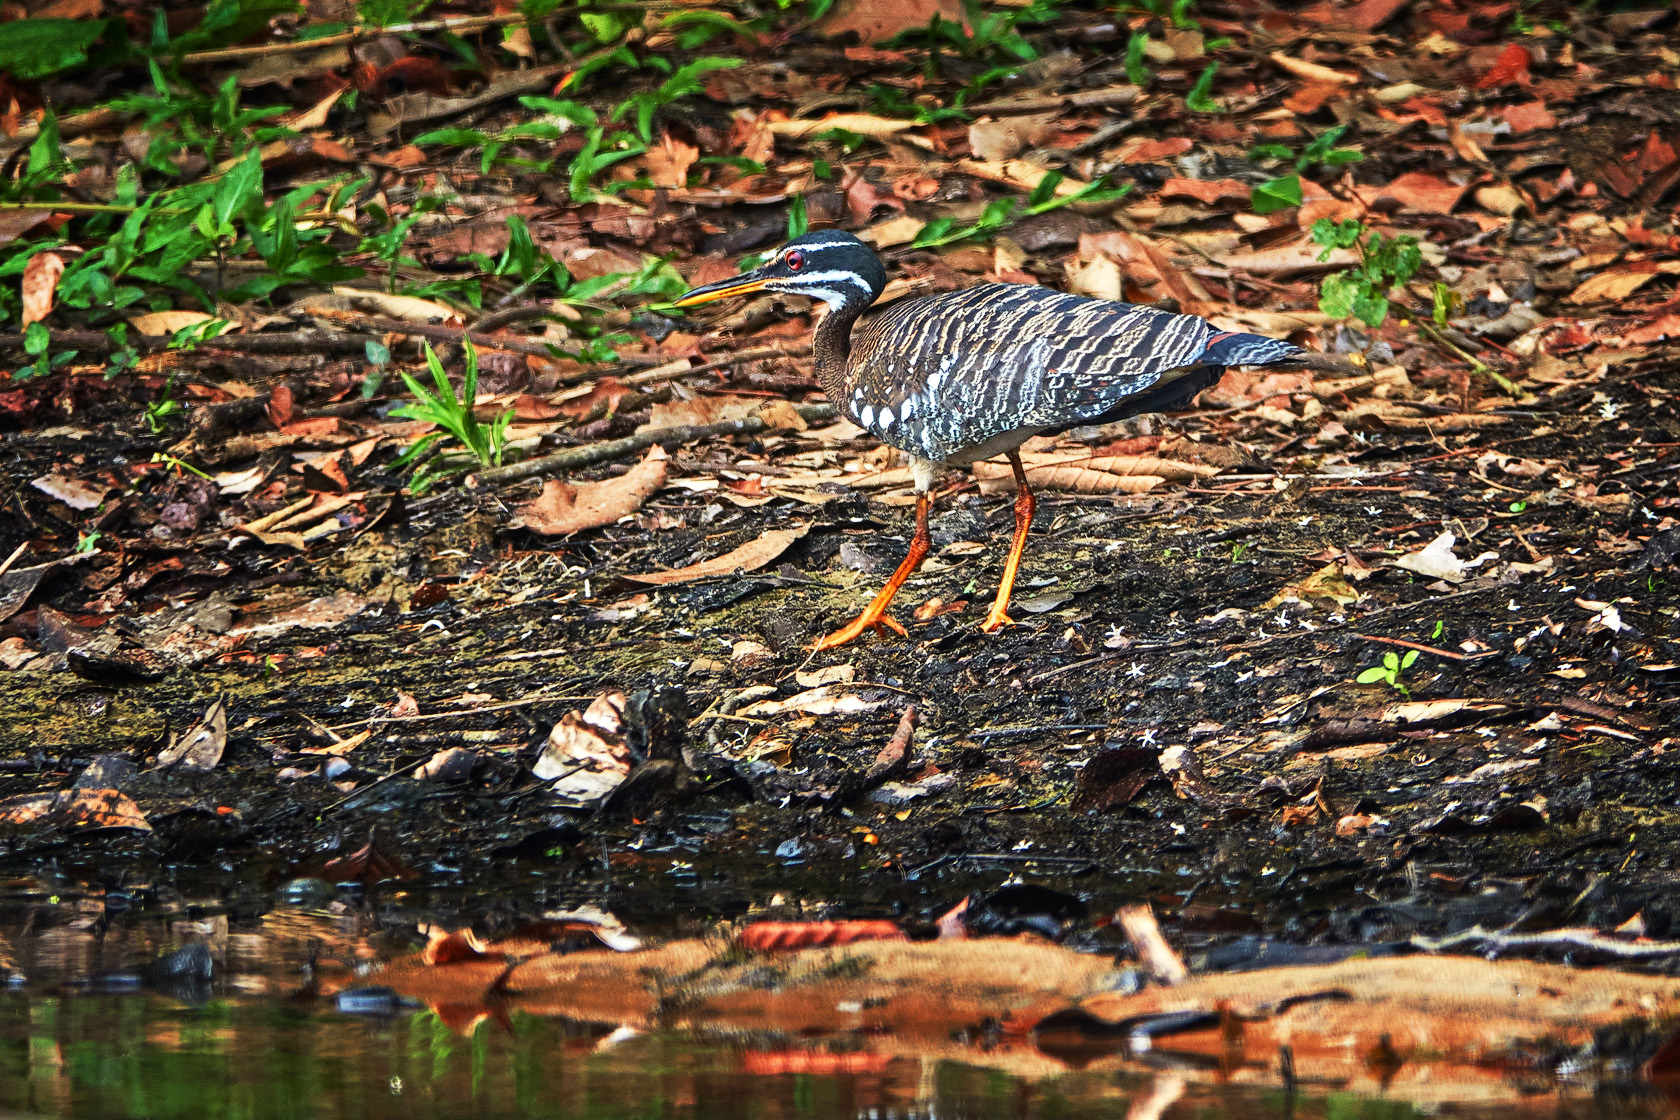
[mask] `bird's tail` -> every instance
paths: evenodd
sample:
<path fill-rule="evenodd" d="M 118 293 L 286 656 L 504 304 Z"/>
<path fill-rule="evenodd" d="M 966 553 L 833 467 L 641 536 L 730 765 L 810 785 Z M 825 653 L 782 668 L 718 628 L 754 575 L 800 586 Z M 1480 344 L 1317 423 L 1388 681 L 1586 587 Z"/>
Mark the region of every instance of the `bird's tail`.
<path fill-rule="evenodd" d="M 1236 332 L 1224 332 L 1213 336 L 1199 361 L 1204 364 L 1222 367 L 1243 366 L 1280 366 L 1347 375 L 1363 372 L 1345 360 L 1299 347 L 1285 341 L 1258 335 Z"/>

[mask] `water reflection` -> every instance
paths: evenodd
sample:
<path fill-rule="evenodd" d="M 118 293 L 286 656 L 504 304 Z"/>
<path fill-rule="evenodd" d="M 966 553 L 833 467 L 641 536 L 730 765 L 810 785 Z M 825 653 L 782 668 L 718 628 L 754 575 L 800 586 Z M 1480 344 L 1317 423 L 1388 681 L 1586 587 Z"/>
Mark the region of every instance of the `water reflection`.
<path fill-rule="evenodd" d="M 420 943 L 423 917 L 334 904 L 317 909 L 283 908 L 241 921 L 179 907 L 167 917 L 111 916 L 105 908 L 60 896 L 0 910 L 0 958 L 15 980 L 0 998 L 0 1109 L 66 1117 L 457 1120 L 520 1118 L 751 1120 L 786 1117 L 804 1120 L 1114 1117 L 1129 1120 L 1192 1120 L 1215 1115 L 1270 1120 L 1404 1120 L 1427 1113 L 1571 1120 L 1672 1120 L 1678 1110 L 1651 1086 L 1596 1087 L 1492 1068 L 1450 1085 L 1430 1085 L 1428 1068 L 1376 1071 L 1355 1081 L 1279 1088 L 1278 1071 L 1163 1046 L 1139 1056 L 1103 1043 L 1082 1051 L 984 1035 L 910 1046 L 905 1039 L 857 1033 L 809 1037 L 736 1029 L 641 1031 L 616 1023 L 537 1016 L 507 1005 L 424 1006 L 379 988 L 379 962 L 409 953 Z"/>

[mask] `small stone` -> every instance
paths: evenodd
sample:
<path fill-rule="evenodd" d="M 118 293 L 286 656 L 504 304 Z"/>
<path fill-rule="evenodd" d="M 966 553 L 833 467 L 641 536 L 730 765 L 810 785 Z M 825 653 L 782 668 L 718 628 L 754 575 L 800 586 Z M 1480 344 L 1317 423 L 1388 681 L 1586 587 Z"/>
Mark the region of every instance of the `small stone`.
<path fill-rule="evenodd" d="M 772 663 L 775 658 L 773 652 L 763 644 L 752 640 L 741 640 L 732 645 L 731 660 L 737 669 L 756 669 Z"/>

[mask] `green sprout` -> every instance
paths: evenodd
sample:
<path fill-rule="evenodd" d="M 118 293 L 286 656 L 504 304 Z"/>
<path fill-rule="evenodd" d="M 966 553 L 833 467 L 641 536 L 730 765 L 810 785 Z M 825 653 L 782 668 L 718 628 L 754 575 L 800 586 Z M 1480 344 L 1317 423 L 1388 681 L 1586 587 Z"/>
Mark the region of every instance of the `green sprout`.
<path fill-rule="evenodd" d="M 416 470 L 411 489 L 420 494 L 441 479 L 478 466 L 501 466 L 504 457 L 507 433 L 514 410 L 508 409 L 487 425 L 479 423 L 473 411 L 478 381 L 477 349 L 469 342 L 464 345 L 466 360 L 461 392 L 458 397 L 442 365 L 429 343 L 425 345 L 425 357 L 437 391 L 429 390 L 407 371 L 399 372 L 417 402 L 393 409 L 390 415 L 433 423 L 444 430 L 427 434 L 415 442 L 392 465 L 400 468 L 420 460 L 450 436 L 464 450 L 439 453 L 436 463 L 428 463 Z"/>
<path fill-rule="evenodd" d="M 1401 678 L 1403 673 L 1413 665 L 1419 656 L 1418 651 L 1410 649 L 1402 657 L 1393 652 L 1384 653 L 1382 665 L 1367 668 L 1360 673 L 1356 679 L 1358 684 L 1370 684 L 1382 681 L 1410 700 L 1411 693 Z"/>

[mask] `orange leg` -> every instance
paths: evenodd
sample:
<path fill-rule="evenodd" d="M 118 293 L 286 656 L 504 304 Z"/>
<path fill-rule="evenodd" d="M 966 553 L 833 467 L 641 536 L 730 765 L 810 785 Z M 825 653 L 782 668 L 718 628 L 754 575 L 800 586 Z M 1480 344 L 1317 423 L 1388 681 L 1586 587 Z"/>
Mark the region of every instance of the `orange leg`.
<path fill-rule="evenodd" d="M 930 492 L 918 494 L 915 529 L 907 555 L 883 589 L 858 617 L 846 626 L 822 639 L 813 646 L 813 650 L 830 649 L 849 643 L 870 629 L 890 628 L 902 636 L 908 636 L 903 627 L 885 613 L 903 583 L 920 567 L 931 547 L 928 520 L 933 498 Z"/>
<path fill-rule="evenodd" d="M 1029 487 L 1023 465 L 1017 453 L 1012 451 L 1007 454 L 1013 471 L 1017 489 L 1017 497 L 1014 508 L 1015 516 L 1015 533 L 995 601 L 982 630 L 989 633 L 1011 623 L 1007 610 L 1019 566 L 1035 511 L 1036 501 Z"/>

